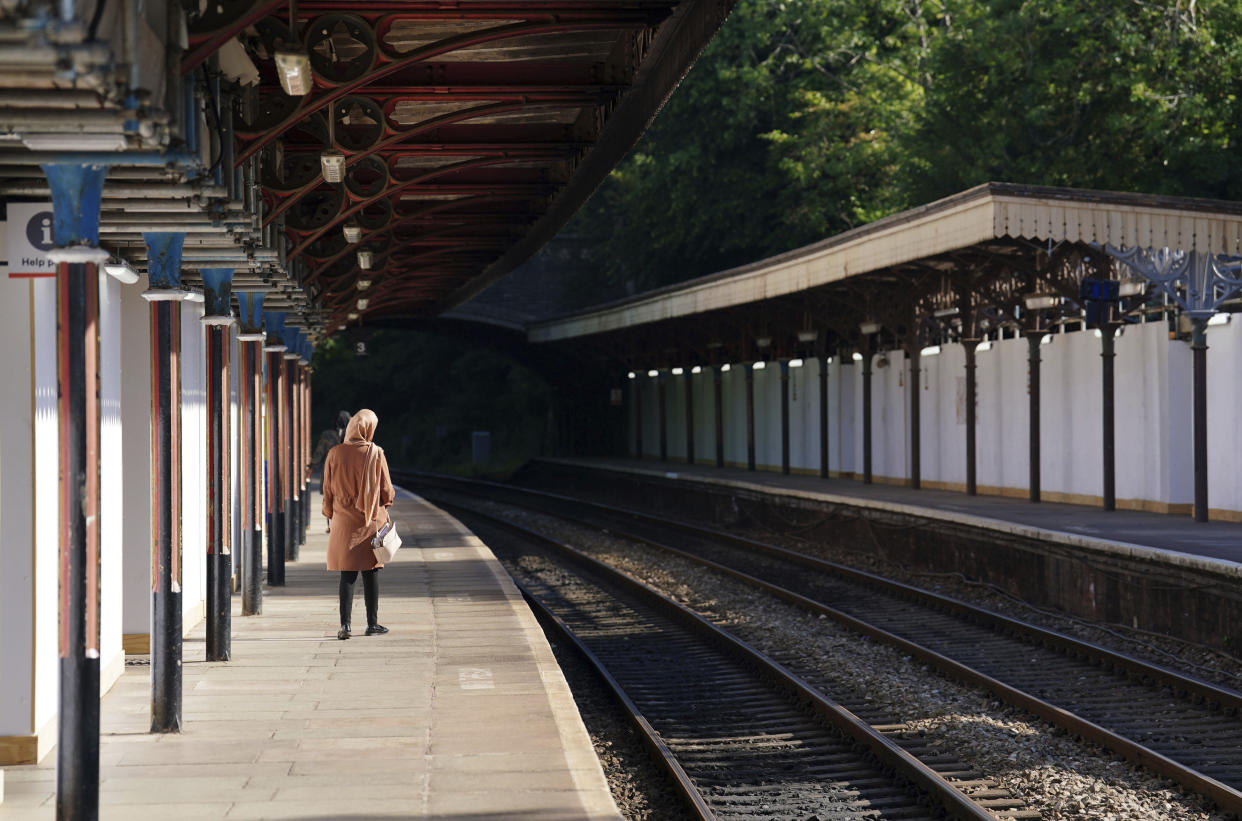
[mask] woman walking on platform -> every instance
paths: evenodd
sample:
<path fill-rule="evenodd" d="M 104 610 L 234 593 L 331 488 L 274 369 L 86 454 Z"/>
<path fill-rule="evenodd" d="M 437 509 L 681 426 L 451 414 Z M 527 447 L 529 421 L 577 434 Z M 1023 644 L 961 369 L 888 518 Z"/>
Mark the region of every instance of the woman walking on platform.
<path fill-rule="evenodd" d="M 350 624 L 355 585 L 360 572 L 363 578 L 364 594 L 368 626 L 365 635 L 387 634 L 388 629 L 378 624 L 378 571 L 384 566 L 375 558 L 370 540 L 388 520 L 388 507 L 394 502 L 395 494 L 383 450 L 372 441 L 378 422 L 376 414 L 367 408 L 359 411 L 349 420 L 343 443 L 332 448 L 325 459 L 322 484 L 323 514 L 331 523 L 326 569 L 340 572 L 340 629 L 336 637 L 342 640 L 351 638 Z"/>

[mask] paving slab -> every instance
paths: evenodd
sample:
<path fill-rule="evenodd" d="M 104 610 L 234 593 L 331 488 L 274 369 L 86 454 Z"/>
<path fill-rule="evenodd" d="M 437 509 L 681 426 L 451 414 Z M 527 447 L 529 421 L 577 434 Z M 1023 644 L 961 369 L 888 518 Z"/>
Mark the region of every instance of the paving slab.
<path fill-rule="evenodd" d="M 392 511 L 407 544 L 380 574 L 380 621 L 391 629 L 388 635 L 337 641 L 337 576 L 324 570 L 327 536 L 316 514 L 298 562 L 287 564 L 285 587 L 264 589 L 263 616 L 241 618 L 239 599 L 234 599 L 232 661 L 206 663 L 202 623 L 185 642 L 183 732 L 173 735 L 149 735 L 149 666 L 131 665 L 103 700 L 101 758 L 101 819 L 253 819 L 437 818 L 527 821 L 620 821 L 620 816 L 568 688 L 543 635 L 514 585 L 488 548 L 452 517 L 404 490 Z M 9 768 L 0 821 L 44 821 L 54 818 L 55 751 L 38 766 Z M 354 625 L 366 625 L 361 592 L 354 609 Z"/>

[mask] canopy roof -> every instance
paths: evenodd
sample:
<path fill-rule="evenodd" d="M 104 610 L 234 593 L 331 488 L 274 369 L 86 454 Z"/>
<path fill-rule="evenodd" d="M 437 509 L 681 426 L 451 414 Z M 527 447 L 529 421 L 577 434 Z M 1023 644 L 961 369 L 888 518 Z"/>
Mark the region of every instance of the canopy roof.
<path fill-rule="evenodd" d="M 881 287 L 890 289 L 917 273 L 954 275 L 968 269 L 988 266 L 1010 271 L 1027 269 L 1040 245 L 1066 243 L 1191 250 L 1230 255 L 1242 255 L 1242 203 L 997 183 L 986 183 L 945 199 L 905 211 L 785 254 L 636 296 L 596 309 L 529 325 L 528 338 L 533 342 L 552 342 L 608 332 L 620 332 L 650 323 L 683 319 L 773 301 L 788 303 L 789 296 L 858 280 L 860 285 L 882 277 Z M 905 297 L 892 289 L 889 298 Z"/>

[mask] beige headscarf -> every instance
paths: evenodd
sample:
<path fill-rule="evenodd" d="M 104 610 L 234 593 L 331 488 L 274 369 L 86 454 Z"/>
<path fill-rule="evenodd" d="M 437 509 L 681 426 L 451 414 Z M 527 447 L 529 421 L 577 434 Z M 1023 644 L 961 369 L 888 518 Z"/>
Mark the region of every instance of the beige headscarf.
<path fill-rule="evenodd" d="M 355 502 L 355 507 L 364 512 L 368 524 L 375 522 L 378 518 L 381 481 L 379 463 L 379 458 L 382 451 L 372 441 L 378 422 L 378 417 L 373 411 L 364 408 L 355 413 L 348 423 L 345 435 L 345 444 L 363 445 L 367 446 L 367 457 L 363 477 L 363 483 Z"/>

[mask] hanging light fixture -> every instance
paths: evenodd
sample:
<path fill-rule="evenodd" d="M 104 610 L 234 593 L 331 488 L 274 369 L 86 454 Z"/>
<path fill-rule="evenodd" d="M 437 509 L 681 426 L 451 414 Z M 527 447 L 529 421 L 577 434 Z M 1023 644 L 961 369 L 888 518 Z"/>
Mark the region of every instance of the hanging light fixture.
<path fill-rule="evenodd" d="M 362 250 L 357 252 L 357 262 L 360 269 L 367 270 L 371 268 L 373 260 L 372 252 L 368 250 Z"/>
<path fill-rule="evenodd" d="M 352 244 L 359 242 L 361 238 L 361 226 L 356 222 L 352 221 L 344 224 L 342 229 L 346 242 Z"/>
<path fill-rule="evenodd" d="M 372 283 L 371 279 L 358 279 L 356 282 L 356 286 L 358 290 L 366 290 L 371 287 Z"/>
<path fill-rule="evenodd" d="M 313 80 L 309 56 L 307 53 L 288 50 L 277 50 L 274 55 L 280 84 L 285 93 L 291 96 L 304 96 L 310 92 L 313 85 Z"/>

